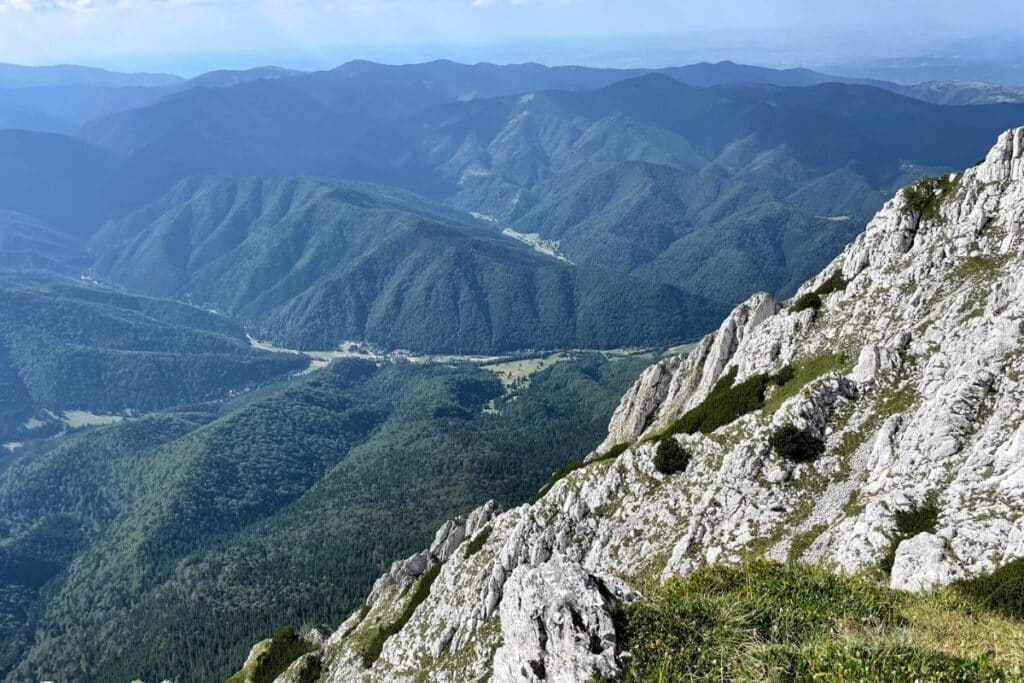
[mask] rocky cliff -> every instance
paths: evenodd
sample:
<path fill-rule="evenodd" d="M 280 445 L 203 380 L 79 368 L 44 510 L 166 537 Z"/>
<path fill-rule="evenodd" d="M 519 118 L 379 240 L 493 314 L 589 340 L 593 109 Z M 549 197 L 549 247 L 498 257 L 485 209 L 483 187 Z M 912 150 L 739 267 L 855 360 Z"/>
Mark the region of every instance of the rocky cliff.
<path fill-rule="evenodd" d="M 663 361 L 645 371 L 615 412 L 606 442 L 583 465 L 552 485 L 537 502 L 500 513 L 492 503 L 444 526 L 429 549 L 395 565 L 375 586 L 365 604 L 311 653 L 296 662 L 277 680 L 379 681 L 414 680 L 573 681 L 617 674 L 628 656 L 618 644 L 612 614 L 623 601 L 633 600 L 641 579 L 686 574 L 705 564 L 734 562 L 749 554 L 820 564 L 848 574 L 883 566 L 892 586 L 917 592 L 990 571 L 1024 554 L 1024 195 L 1024 132 L 1024 128 L 1004 132 L 982 163 L 960 174 L 919 181 L 890 200 L 855 241 L 786 306 L 762 293 L 741 305 L 690 353 Z M 654 464 L 670 439 L 685 462 L 674 468 Z M 926 521 L 910 534 L 901 522 L 911 514 Z"/>

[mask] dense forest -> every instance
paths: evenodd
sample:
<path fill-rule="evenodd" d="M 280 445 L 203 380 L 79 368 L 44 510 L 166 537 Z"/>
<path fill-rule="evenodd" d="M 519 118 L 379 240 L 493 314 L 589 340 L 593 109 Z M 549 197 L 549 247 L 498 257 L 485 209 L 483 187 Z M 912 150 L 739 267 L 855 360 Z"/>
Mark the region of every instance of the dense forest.
<path fill-rule="evenodd" d="M 0 395 L 0 438 L 14 440 L 29 436 L 55 419 L 52 415 L 68 409 L 98 412 L 149 411 L 225 397 L 231 390 L 240 390 L 305 368 L 309 361 L 299 356 L 252 350 L 241 326 L 215 314 L 171 301 L 128 295 L 78 281 L 51 276 L 0 272 L 0 385 L 5 389 Z"/>
<path fill-rule="evenodd" d="M 339 623 L 361 600 L 373 580 L 394 560 L 424 545 L 440 522 L 495 497 L 506 506 L 523 502 L 543 484 L 552 467 L 584 455 L 601 440 L 611 409 L 650 356 L 607 359 L 596 353 L 544 369 L 509 394 L 492 372 L 475 367 L 338 361 L 320 373 L 248 394 L 223 405 L 155 415 L 69 437 L 13 459 L 0 476 L 0 507 L 4 515 L 4 664 L 12 680 L 130 680 L 134 677 L 205 681 L 225 678 L 254 641 L 281 624 Z M 483 410 L 493 398 L 495 410 Z"/>

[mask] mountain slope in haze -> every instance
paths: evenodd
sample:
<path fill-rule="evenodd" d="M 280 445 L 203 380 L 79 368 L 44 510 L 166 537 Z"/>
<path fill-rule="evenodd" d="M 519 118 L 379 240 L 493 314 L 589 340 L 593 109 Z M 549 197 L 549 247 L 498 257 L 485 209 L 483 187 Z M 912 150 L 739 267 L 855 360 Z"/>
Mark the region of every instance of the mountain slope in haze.
<path fill-rule="evenodd" d="M 84 138 L 112 150 L 134 151 L 186 127 L 198 127 L 199 133 L 224 132 L 231 116 L 244 124 L 245 109 L 254 101 L 268 103 L 291 97 L 296 99 L 291 115 L 297 113 L 325 139 L 330 139 L 330 120 L 356 133 L 378 120 L 393 118 L 442 103 L 514 95 L 549 90 L 589 90 L 649 74 L 660 74 L 694 87 L 747 84 L 765 84 L 781 86 L 806 86 L 833 83 L 868 85 L 904 93 L 903 86 L 891 83 L 823 74 L 806 69 L 774 69 L 726 62 L 697 64 L 659 69 L 611 69 L 571 66 L 551 67 L 533 63 L 501 65 L 485 63 L 471 65 L 442 60 L 418 64 L 392 65 L 356 60 L 327 71 L 300 73 L 272 67 L 242 71 L 217 71 L 201 75 L 176 88 L 217 87 L 220 92 L 196 94 L 185 91 L 152 108 L 115 114 L 83 129 Z M 914 93 L 952 103 L 946 90 L 958 85 L 951 83 L 918 88 Z M 268 110 L 268 116 L 286 125 L 289 112 Z M 973 103 L 987 101 L 978 94 L 969 100 Z M 268 133 L 283 126 L 267 126 Z M 243 140 L 241 129 L 234 142 Z"/>
<path fill-rule="evenodd" d="M 488 505 L 443 525 L 429 549 L 393 563 L 358 609 L 331 636 L 312 638 L 285 675 L 333 682 L 403 679 L 519 681 L 722 677 L 896 680 L 1017 680 L 1022 672 L 1020 591 L 1024 585 L 1024 353 L 1024 263 L 1024 127 L 1003 132 L 982 162 L 962 173 L 922 178 L 888 201 L 862 234 L 784 306 L 766 293 L 753 295 L 689 353 L 650 366 L 620 401 L 604 444 L 584 461 L 556 473 L 531 503 L 498 514 Z M 273 666 L 272 676 L 286 670 L 285 662 L 261 662 L 261 653 L 282 643 L 263 641 L 241 672 Z"/>
<path fill-rule="evenodd" d="M 53 228 L 80 239 L 88 238 L 96 228 L 103 213 L 101 203 L 107 183 L 117 164 L 114 156 L 66 136 L 13 130 L 0 130 L 0 207 L 37 218 Z"/>
<path fill-rule="evenodd" d="M 8 128 L 64 134 L 72 134 L 89 121 L 127 110 L 145 107 L 178 90 L 181 86 L 170 85 L 145 87 L 141 86 L 122 87 L 83 85 L 41 85 L 32 87 L 0 88 L 0 128 Z"/>
<path fill-rule="evenodd" d="M 91 263 L 91 257 L 87 254 L 85 247 L 66 235 L 53 230 L 35 218 L 7 210 L 0 210 L 0 271 L 41 271 L 76 276 L 87 270 Z"/>
<path fill-rule="evenodd" d="M 108 413 L 143 412 L 224 397 L 232 390 L 241 389 L 306 368 L 308 361 L 297 356 L 252 351 L 241 327 L 221 317 L 183 304 L 125 294 L 49 274 L 0 272 L 0 381 L 5 389 L 0 398 L 0 437 L 13 441 L 63 428 L 61 414 L 67 412 Z"/>
<path fill-rule="evenodd" d="M 46 86 L 64 86 L 68 85 L 110 87 L 149 87 L 170 85 L 180 83 L 183 79 L 177 76 L 161 74 L 114 72 L 96 68 L 73 65 L 33 66 L 26 66 L 11 64 L 0 64 L 0 88 L 16 88 Z"/>
<path fill-rule="evenodd" d="M 139 292 L 184 298 L 221 310 L 253 326 L 260 336 L 292 347 L 331 349 L 343 340 L 364 339 L 390 348 L 481 353 L 529 348 L 607 348 L 668 343 L 689 338 L 716 319 L 716 305 L 666 285 L 650 285 L 620 274 L 575 267 L 537 253 L 484 227 L 452 219 L 451 212 L 393 194 L 308 180 L 199 178 L 183 182 L 158 202 L 106 227 L 94 240 L 97 275 Z"/>
<path fill-rule="evenodd" d="M 739 300 L 756 290 L 790 292 L 859 231 L 880 198 L 856 176 L 813 183 L 796 196 L 777 197 L 758 183 L 735 179 L 715 167 L 694 171 L 643 162 L 627 162 L 587 173 L 572 174 L 543 188 L 541 200 L 511 224 L 519 233 L 535 233 L 559 242 L 560 250 L 576 263 L 597 264 L 650 280 L 671 283 L 708 298 L 728 302 Z M 831 206 L 811 205 L 800 196 L 824 197 L 837 203 Z M 828 193 L 831 184 L 843 186 L 847 194 Z"/>
<path fill-rule="evenodd" d="M 40 452 L 16 453 L 0 476 L 1 553 L 0 670 L 11 680 L 121 681 L 134 680 L 222 681 L 255 637 L 283 621 L 335 621 L 355 606 L 391 555 L 406 554 L 429 540 L 436 525 L 462 507 L 473 507 L 495 495 L 511 504 L 526 498 L 552 468 L 596 445 L 618 396 L 648 360 L 584 354 L 536 373 L 509 396 L 495 374 L 479 367 L 341 360 L 316 373 L 221 404 L 150 416 L 59 440 Z"/>
<path fill-rule="evenodd" d="M 518 98 L 501 98 L 446 105 L 409 120 L 380 124 L 353 152 L 367 168 L 377 168 L 381 177 L 440 173 L 446 195 L 466 205 L 493 185 L 528 190 L 544 179 L 586 161 L 658 160 L 681 166 L 714 163 L 733 173 L 753 173 L 765 154 L 781 155 L 781 160 L 795 165 L 794 174 L 812 177 L 848 166 L 875 186 L 900 181 L 906 163 L 927 167 L 970 163 L 979 143 L 1024 115 L 1024 104 L 953 107 L 932 105 L 870 87 L 834 84 L 791 89 L 766 85 L 693 88 L 661 75 L 648 75 L 589 92 L 545 92 Z M 617 148 L 606 140 L 598 149 L 614 149 L 614 154 L 591 154 L 594 133 L 607 130 L 610 120 L 633 125 L 631 144 Z M 513 196 L 491 212 L 508 217 L 520 201 Z M 788 169 L 762 164 L 784 180 Z M 688 151 L 685 160 L 675 151 L 685 146 Z M 934 145 L 936 137 L 950 141 L 948 145 Z"/>

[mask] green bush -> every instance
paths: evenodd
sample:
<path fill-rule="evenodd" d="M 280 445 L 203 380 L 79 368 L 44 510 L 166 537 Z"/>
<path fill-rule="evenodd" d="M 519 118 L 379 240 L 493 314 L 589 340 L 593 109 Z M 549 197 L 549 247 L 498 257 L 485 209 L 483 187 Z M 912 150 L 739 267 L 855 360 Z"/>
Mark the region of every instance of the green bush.
<path fill-rule="evenodd" d="M 923 504 L 910 510 L 898 511 L 895 515 L 896 531 L 889 548 L 880 565 L 885 573 L 891 573 L 895 558 L 896 550 L 901 542 L 914 537 L 921 533 L 935 533 L 939 510 L 934 497 L 929 497 Z"/>
<path fill-rule="evenodd" d="M 776 429 L 769 437 L 769 445 L 779 456 L 795 462 L 811 462 L 825 452 L 825 445 L 823 441 L 808 431 L 800 429 L 792 424 L 787 424 Z"/>
<path fill-rule="evenodd" d="M 840 269 L 838 269 L 828 278 L 815 290 L 815 294 L 823 297 L 835 292 L 844 290 L 849 282 L 845 280 Z"/>
<path fill-rule="evenodd" d="M 686 470 L 691 458 L 690 452 L 679 443 L 674 436 L 666 436 L 658 444 L 653 462 L 657 470 L 663 474 L 669 475 Z"/>
<path fill-rule="evenodd" d="M 796 376 L 796 369 L 791 365 L 787 364 L 771 377 L 771 382 L 779 387 L 783 387 L 793 380 Z"/>
<path fill-rule="evenodd" d="M 822 305 L 822 299 L 816 292 L 809 292 L 796 299 L 790 306 L 790 312 L 797 313 L 808 309 L 812 309 L 816 311 L 820 309 Z"/>
<path fill-rule="evenodd" d="M 956 176 L 952 181 L 948 175 L 941 176 L 924 176 L 911 185 L 903 188 L 903 195 L 906 202 L 906 210 L 918 216 L 920 220 L 938 220 L 941 216 L 940 210 L 943 203 L 959 186 L 960 176 Z"/>
<path fill-rule="evenodd" d="M 1024 621 L 1024 558 L 1020 558 L 1001 567 L 991 574 L 957 583 L 954 589 L 979 601 L 987 608 L 1011 618 Z"/>

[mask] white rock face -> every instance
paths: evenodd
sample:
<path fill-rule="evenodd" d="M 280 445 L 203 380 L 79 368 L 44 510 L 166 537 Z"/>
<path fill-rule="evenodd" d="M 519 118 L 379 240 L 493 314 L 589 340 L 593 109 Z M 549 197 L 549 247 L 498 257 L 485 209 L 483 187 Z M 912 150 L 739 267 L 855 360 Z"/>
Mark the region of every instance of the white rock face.
<path fill-rule="evenodd" d="M 944 538 L 925 532 L 900 543 L 897 549 L 894 563 L 891 572 L 891 583 L 894 588 L 911 591 L 925 591 L 949 583 L 957 578 L 957 572 L 947 559 L 947 543 Z"/>
<path fill-rule="evenodd" d="M 635 599 L 636 594 L 617 581 L 606 582 L 589 574 L 578 564 L 556 557 L 535 567 L 521 566 L 514 571 L 506 584 L 500 610 L 502 644 L 495 653 L 492 682 L 511 683 L 519 681 L 566 683 L 591 680 L 596 676 L 611 677 L 620 671 L 612 616 L 621 600 Z"/>
<path fill-rule="evenodd" d="M 990 571 L 1024 553 L 1024 128 L 1003 133 L 982 164 L 955 176 L 924 219 L 901 192 L 885 205 L 860 237 L 797 294 L 809 293 L 840 272 L 846 288 L 823 296 L 822 308 L 791 313 L 766 294 L 754 295 L 686 356 L 665 360 L 647 370 L 621 401 L 601 450 L 622 442 L 633 444 L 616 459 L 590 463 L 554 485 L 540 501 L 498 514 L 493 504 L 443 527 L 429 550 L 395 565 L 375 586 L 364 612 L 352 615 L 327 642 L 323 659 L 328 681 L 529 681 L 541 678 L 528 661 L 541 661 L 548 678 L 613 671 L 622 659 L 608 625 L 612 604 L 591 581 L 645 574 L 669 578 L 708 563 L 734 562 L 754 548 L 775 559 L 801 559 L 850 573 L 877 566 L 899 541 L 891 576 L 895 588 L 923 590 Z M 686 472 L 666 476 L 653 469 L 654 442 L 643 440 L 704 401 L 716 383 L 735 369 L 735 382 L 777 372 L 791 364 L 795 379 L 767 390 L 765 405 L 708 434 L 676 435 L 693 456 Z M 371 630 L 392 622 L 412 593 L 403 589 L 440 563 L 428 595 L 366 669 L 360 655 Z M 767 445 L 772 431 L 790 423 L 824 440 L 825 453 L 812 462 L 791 462 Z M 936 512 L 934 527 L 906 540 L 897 513 L 930 507 Z M 466 542 L 486 528 L 489 535 L 480 549 L 467 557 Z"/>

